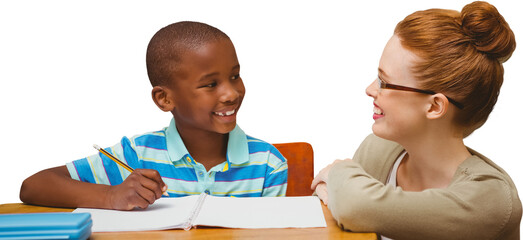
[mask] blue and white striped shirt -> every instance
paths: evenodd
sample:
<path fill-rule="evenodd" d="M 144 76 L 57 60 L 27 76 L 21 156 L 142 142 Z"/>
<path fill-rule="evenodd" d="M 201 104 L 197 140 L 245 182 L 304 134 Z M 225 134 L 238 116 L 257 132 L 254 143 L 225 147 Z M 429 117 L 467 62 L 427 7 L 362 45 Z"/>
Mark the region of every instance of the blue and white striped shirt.
<path fill-rule="evenodd" d="M 285 196 L 287 185 L 287 161 L 274 146 L 261 140 L 248 136 L 237 126 L 229 134 L 227 153 L 227 161 L 217 165 L 207 171 L 203 165 L 195 161 L 187 150 L 176 128 L 173 118 L 169 127 L 162 130 L 135 136 L 131 138 L 123 137 L 121 142 L 106 150 L 135 169 L 144 168 L 157 170 L 168 187 L 167 193 L 172 197 L 178 197 L 199 194 L 203 192 L 217 196 L 253 197 L 272 196 Z M 120 184 L 130 173 L 102 154 L 97 154 L 65 164 L 72 178 L 81 181 L 99 184 L 114 185 Z"/>

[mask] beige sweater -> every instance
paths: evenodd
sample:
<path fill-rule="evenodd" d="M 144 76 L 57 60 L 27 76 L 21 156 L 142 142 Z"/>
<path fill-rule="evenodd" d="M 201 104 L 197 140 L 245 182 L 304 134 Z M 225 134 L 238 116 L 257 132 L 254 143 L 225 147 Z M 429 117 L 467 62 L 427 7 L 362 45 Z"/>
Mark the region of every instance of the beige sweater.
<path fill-rule="evenodd" d="M 410 239 L 519 239 L 520 222 L 522 214 L 522 206 L 515 186 L 508 174 L 489 159 L 469 148 L 472 155 L 461 164 L 455 174 L 450 185 L 444 189 L 429 189 L 419 192 L 410 192 L 384 184 L 396 159 L 404 149 L 399 144 L 371 135 L 365 139 L 356 152 L 352 162 L 344 161 L 334 165 L 330 171 L 327 182 L 329 198 L 328 205 L 334 217 L 342 228 L 357 232 L 375 232 L 397 240 Z"/>

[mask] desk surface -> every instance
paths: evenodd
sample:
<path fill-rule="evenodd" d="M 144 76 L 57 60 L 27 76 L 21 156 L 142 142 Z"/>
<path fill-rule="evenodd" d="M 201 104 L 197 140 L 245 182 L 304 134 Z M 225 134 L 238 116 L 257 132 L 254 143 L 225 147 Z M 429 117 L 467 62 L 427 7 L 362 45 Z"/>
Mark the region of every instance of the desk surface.
<path fill-rule="evenodd" d="M 90 238 L 92 240 L 121 238 L 130 239 L 170 239 L 174 238 L 179 239 L 241 239 L 245 238 L 254 239 L 298 239 L 302 240 L 309 239 L 332 239 L 371 240 L 377 240 L 377 235 L 373 233 L 353 233 L 344 231 L 339 228 L 336 223 L 327 207 L 322 204 L 322 207 L 327 224 L 327 228 L 299 228 L 277 229 L 240 229 L 218 228 L 200 228 L 187 231 L 178 229 L 174 230 L 151 231 L 135 232 L 115 232 L 93 233 Z M 0 204 L 0 214 L 5 213 L 23 213 L 46 212 L 70 212 L 74 209 L 66 208 L 54 208 L 29 205 L 18 203 Z"/>

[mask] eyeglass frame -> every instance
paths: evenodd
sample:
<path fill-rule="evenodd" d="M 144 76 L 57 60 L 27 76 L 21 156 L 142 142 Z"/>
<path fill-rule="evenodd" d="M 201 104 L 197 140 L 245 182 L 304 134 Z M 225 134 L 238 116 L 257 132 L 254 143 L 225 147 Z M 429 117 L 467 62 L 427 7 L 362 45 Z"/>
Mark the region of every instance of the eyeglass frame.
<path fill-rule="evenodd" d="M 436 94 L 436 92 L 429 90 L 425 90 L 409 87 L 388 83 L 384 81 L 378 76 L 377 77 L 379 89 L 390 89 L 394 90 L 407 91 L 420 93 L 432 95 Z M 464 105 L 449 97 L 445 95 L 444 95 L 449 101 L 450 102 L 460 109 L 464 109 Z"/>

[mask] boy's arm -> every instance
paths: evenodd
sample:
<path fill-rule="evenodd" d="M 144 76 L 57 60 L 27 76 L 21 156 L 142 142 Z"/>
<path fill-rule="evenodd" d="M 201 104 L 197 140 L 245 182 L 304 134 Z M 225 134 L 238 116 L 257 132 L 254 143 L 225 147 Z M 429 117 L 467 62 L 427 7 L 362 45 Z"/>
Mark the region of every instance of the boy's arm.
<path fill-rule="evenodd" d="M 131 210 L 136 207 L 143 209 L 160 197 L 167 187 L 156 170 L 148 169 L 137 169 L 126 178 L 121 184 L 113 186 L 83 182 L 75 180 L 71 178 L 66 166 L 61 166 L 41 171 L 27 178 L 22 184 L 20 192 L 20 199 L 25 203 L 40 205 L 60 207 L 68 207 L 73 208 L 77 207 L 100 208 L 124 210 Z"/>

